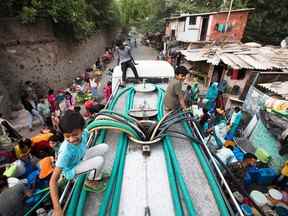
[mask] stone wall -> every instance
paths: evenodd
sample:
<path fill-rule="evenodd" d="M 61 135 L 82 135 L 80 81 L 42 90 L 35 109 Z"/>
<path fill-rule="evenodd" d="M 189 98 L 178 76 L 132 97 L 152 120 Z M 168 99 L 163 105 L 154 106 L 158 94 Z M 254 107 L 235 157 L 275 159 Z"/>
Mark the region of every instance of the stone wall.
<path fill-rule="evenodd" d="M 11 106 L 11 102 L 9 98 L 9 93 L 6 87 L 1 81 L 0 79 L 0 113 L 6 115 L 9 113 L 9 109 Z"/>
<path fill-rule="evenodd" d="M 18 101 L 20 92 L 19 87 L 21 82 L 23 83 L 28 80 L 35 82 L 46 92 L 48 85 L 54 88 L 65 87 L 72 82 L 73 78 L 79 75 L 88 67 L 95 62 L 96 58 L 104 52 L 105 47 L 111 45 L 112 36 L 106 32 L 98 32 L 85 41 L 77 42 L 66 41 L 60 40 L 54 36 L 52 24 L 44 20 L 32 25 L 25 25 L 20 23 L 15 19 L 0 19 L 0 80 L 9 93 L 6 97 L 9 97 L 14 103 Z"/>

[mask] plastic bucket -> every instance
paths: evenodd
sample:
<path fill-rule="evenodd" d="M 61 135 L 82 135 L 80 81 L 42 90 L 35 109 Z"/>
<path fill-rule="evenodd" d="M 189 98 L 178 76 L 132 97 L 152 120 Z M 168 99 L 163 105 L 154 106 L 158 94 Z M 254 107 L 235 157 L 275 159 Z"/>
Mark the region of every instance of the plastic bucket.
<path fill-rule="evenodd" d="M 257 206 L 261 207 L 268 203 L 268 201 L 266 197 L 263 193 L 259 191 L 253 190 L 250 194 L 250 198 L 254 201 Z"/>
<path fill-rule="evenodd" d="M 270 188 L 268 192 L 270 200 L 273 205 L 275 205 L 281 201 L 283 197 L 282 193 L 281 192 L 277 190 L 272 188 L 271 190 Z"/>
<path fill-rule="evenodd" d="M 255 154 L 258 160 L 259 160 L 264 163 L 268 163 L 270 162 L 272 158 L 265 150 L 261 148 L 257 148 Z"/>
<path fill-rule="evenodd" d="M 9 188 L 14 186 L 20 182 L 20 180 L 19 179 L 14 177 L 11 177 L 7 179 L 8 183 L 8 186 Z"/>
<path fill-rule="evenodd" d="M 252 208 L 248 205 L 247 204 L 243 204 L 242 203 L 241 208 L 245 216 L 253 216 L 253 212 Z"/>

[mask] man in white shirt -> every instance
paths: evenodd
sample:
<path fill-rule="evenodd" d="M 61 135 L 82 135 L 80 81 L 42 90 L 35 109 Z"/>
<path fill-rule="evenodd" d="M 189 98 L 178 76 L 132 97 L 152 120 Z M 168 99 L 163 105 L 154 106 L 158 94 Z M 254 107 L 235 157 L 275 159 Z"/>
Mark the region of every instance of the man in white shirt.
<path fill-rule="evenodd" d="M 122 42 L 121 42 L 117 44 L 116 51 L 118 59 L 118 65 L 121 64 L 122 74 L 122 86 L 124 86 L 126 81 L 126 73 L 128 68 L 131 68 L 133 72 L 136 79 L 137 80 L 139 80 L 139 78 L 135 65 L 135 63 L 131 54 L 131 50 L 129 46 L 124 46 Z"/>

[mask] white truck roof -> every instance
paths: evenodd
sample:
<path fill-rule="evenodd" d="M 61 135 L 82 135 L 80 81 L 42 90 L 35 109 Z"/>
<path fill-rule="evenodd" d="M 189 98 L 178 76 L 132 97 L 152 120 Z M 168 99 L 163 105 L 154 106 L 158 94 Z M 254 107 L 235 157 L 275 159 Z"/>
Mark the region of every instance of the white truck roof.
<path fill-rule="evenodd" d="M 153 60 L 137 60 L 136 63 L 138 64 L 134 67 L 136 67 L 138 74 L 140 78 L 173 78 L 175 74 L 174 69 L 169 63 L 165 61 Z M 115 89 L 117 82 L 122 79 L 122 73 L 121 66 L 119 65 L 114 68 L 114 69 L 112 77 L 112 89 Z M 129 68 L 128 67 L 127 74 L 126 78 L 134 77 L 134 75 L 131 69 Z"/>

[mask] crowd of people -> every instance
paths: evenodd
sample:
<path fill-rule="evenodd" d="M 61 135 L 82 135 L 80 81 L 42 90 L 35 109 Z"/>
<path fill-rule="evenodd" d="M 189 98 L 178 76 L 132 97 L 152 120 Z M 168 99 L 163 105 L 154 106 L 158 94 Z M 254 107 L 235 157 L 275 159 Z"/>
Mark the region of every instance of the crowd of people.
<path fill-rule="evenodd" d="M 54 215 L 63 215 L 58 203 L 58 182 L 61 172 L 68 180 L 78 175 L 91 170 L 98 171 L 92 173 L 85 184 L 88 191 L 95 191 L 103 190 L 105 184 L 101 183 L 102 175 L 102 169 L 104 162 L 104 155 L 108 149 L 107 144 L 102 144 L 88 150 L 86 144 L 89 137 L 88 131 L 84 129 L 85 124 L 97 113 L 104 108 L 109 99 L 112 94 L 112 84 L 109 80 L 102 88 L 101 78 L 105 70 L 104 65 L 113 60 L 113 56 L 110 49 L 106 49 L 105 53 L 101 58 L 97 58 L 96 62 L 80 76 L 76 78 L 71 86 L 65 90 L 61 89 L 56 91 L 50 87 L 47 91 L 47 95 L 37 95 L 35 90 L 31 81 L 25 82 L 21 97 L 21 102 L 27 114 L 27 118 L 28 128 L 33 132 L 33 120 L 37 118 L 42 127 L 40 133 L 29 139 L 21 136 L 8 121 L 1 121 L 1 125 L 10 133 L 15 131 L 15 135 L 13 139 L 16 143 L 12 149 L 6 149 L 0 150 L 0 215 L 22 215 L 30 207 L 40 200 L 42 191 L 46 191 L 49 187 L 50 181 L 50 190 L 52 201 L 54 208 Z M 85 94 L 90 96 L 80 103 L 77 99 L 78 94 Z"/>
<path fill-rule="evenodd" d="M 106 177 L 103 171 L 105 156 L 109 149 L 109 145 L 102 143 L 88 149 L 87 144 L 90 135 L 84 126 L 90 118 L 104 108 L 112 94 L 112 84 L 109 80 L 102 89 L 101 79 L 105 63 L 112 61 L 114 57 L 110 48 L 106 49 L 104 55 L 96 60 L 95 64 L 85 70 L 82 76 L 76 78 L 70 88 L 65 90 L 61 89 L 57 91 L 49 87 L 46 96 L 37 96 L 31 81 L 27 81 L 21 95 L 21 102 L 28 115 L 27 121 L 29 129 L 33 131 L 33 119 L 35 118 L 39 120 L 43 128 L 40 133 L 30 139 L 21 137 L 16 134 L 15 139 L 18 143 L 10 150 L 0 150 L 1 161 L 0 180 L 0 215 L 22 215 L 26 208 L 32 206 L 42 197 L 38 195 L 49 187 L 54 215 L 63 215 L 63 210 L 59 202 L 59 190 L 58 183 L 63 175 L 66 180 L 70 180 L 84 173 L 89 173 L 85 185 L 85 190 L 94 192 L 104 190 Z M 233 192 L 238 192 L 238 198 L 244 196 L 240 203 L 250 206 L 254 206 L 253 202 L 247 198 L 248 191 L 251 191 L 254 175 L 262 169 L 264 165 L 259 166 L 257 156 L 250 152 L 244 153 L 240 159 L 235 156 L 236 145 L 235 140 L 239 133 L 243 116 L 241 108 L 237 106 L 229 113 L 225 109 L 223 95 L 227 86 L 226 82 L 212 82 L 205 96 L 200 98 L 199 84 L 188 69 L 181 65 L 181 53 L 177 53 L 173 58 L 173 64 L 175 68 L 175 78 L 169 81 L 165 97 L 165 112 L 184 110 L 194 111 L 197 106 L 197 113 L 193 115 L 212 153 L 223 168 L 223 172 Z M 135 65 L 137 65 L 132 57 L 130 47 L 119 41 L 115 50 L 117 58 L 117 64 L 121 66 L 122 72 L 122 86 L 126 85 L 126 72 L 128 68 L 132 70 L 137 81 L 140 81 Z M 280 174 L 270 181 L 273 186 L 285 191 L 288 187 L 288 163 L 283 166 Z M 88 94 L 92 97 L 86 98 L 80 104 L 77 100 L 76 94 L 84 95 Z"/>
<path fill-rule="evenodd" d="M 166 90 L 165 103 L 165 112 L 181 110 L 191 110 L 198 126 L 206 143 L 223 172 L 224 176 L 237 200 L 240 204 L 243 211 L 253 210 L 255 215 L 266 214 L 276 215 L 276 212 L 287 212 L 280 215 L 287 215 L 288 209 L 287 205 L 288 201 L 287 197 L 288 193 L 288 163 L 286 162 L 278 174 L 273 168 L 269 166 L 269 159 L 266 152 L 262 149 L 258 152 L 244 152 L 236 143 L 235 139 L 241 135 L 240 131 L 243 121 L 243 112 L 239 106 L 235 106 L 229 112 L 225 108 L 223 95 L 227 86 L 225 80 L 219 83 L 212 82 L 205 96 L 199 97 L 199 91 L 198 84 L 191 82 L 193 75 L 182 65 L 176 66 L 174 79 L 170 80 Z M 268 199 L 264 207 L 258 205 L 259 194 Z M 278 197 L 276 200 L 275 195 L 276 193 Z M 261 158 L 257 157 L 261 154 Z M 264 196 L 265 192 L 268 195 Z"/>
<path fill-rule="evenodd" d="M 89 137 L 88 131 L 84 129 L 87 120 L 102 109 L 108 101 L 112 93 L 112 84 L 109 80 L 102 89 L 101 78 L 103 71 L 103 62 L 112 60 L 113 56 L 108 48 L 102 57 L 97 59 L 91 68 L 87 68 L 82 76 L 76 78 L 70 88 L 55 90 L 50 87 L 47 91 L 47 95 L 37 95 L 31 81 L 27 81 L 21 95 L 21 102 L 28 116 L 27 121 L 29 129 L 33 131 L 33 119 L 38 119 L 43 128 L 40 133 L 34 136 L 30 139 L 21 137 L 17 139 L 17 143 L 11 151 L 0 151 L 2 168 L 0 176 L 1 183 L 0 194 L 0 210 L 2 215 L 20 215 L 25 211 L 25 207 L 33 206 L 41 198 L 40 193 L 49 187 L 54 215 L 64 215 L 59 202 L 59 192 L 58 183 L 62 174 L 66 180 L 70 180 L 83 173 L 90 172 L 85 183 L 85 189 L 89 191 L 102 191 L 105 185 L 102 180 L 106 178 L 102 171 L 106 153 L 109 149 L 108 145 L 104 143 L 88 149 L 86 145 Z M 122 80 L 122 85 L 125 85 L 127 68 L 131 68 L 134 73 L 136 80 L 140 80 L 135 66 L 136 64 L 130 52 L 130 48 L 121 41 L 119 41 L 115 50 L 118 62 L 121 67 L 123 73 Z M 82 101 L 81 105 L 77 99 L 78 94 L 83 95 L 88 94 L 92 96 Z M 186 95 L 191 95 L 191 87 Z M 188 100 L 190 104 L 192 100 Z"/>
<path fill-rule="evenodd" d="M 22 215 L 25 210 L 39 201 L 41 192 L 50 188 L 50 194 L 54 211 L 53 215 L 64 215 L 59 202 L 58 183 L 62 174 L 67 181 L 73 179 L 74 177 L 83 173 L 90 172 L 85 183 L 86 190 L 91 191 L 102 191 L 105 187 L 105 183 L 101 180 L 106 178 L 102 171 L 104 162 L 104 156 L 108 149 L 108 145 L 104 143 L 87 149 L 87 143 L 89 136 L 88 131 L 84 129 L 87 122 L 98 112 L 106 106 L 112 94 L 112 82 L 110 81 L 103 85 L 101 81 L 105 69 L 105 65 L 113 60 L 114 56 L 111 49 L 107 48 L 102 56 L 96 59 L 95 64 L 85 70 L 81 76 L 75 78 L 72 85 L 68 88 L 55 90 L 52 88 L 47 89 L 47 95 L 37 95 L 34 87 L 32 81 L 26 81 L 21 92 L 21 102 L 27 114 L 27 122 L 29 130 L 33 132 L 33 120 L 37 119 L 42 127 L 41 132 L 30 139 L 23 137 L 15 131 L 8 121 L 0 121 L 6 130 L 11 129 L 10 131 L 15 132 L 15 140 L 16 144 L 12 149 L 0 150 L 1 161 L 0 180 L 0 215 Z M 129 47 L 122 42 L 118 42 L 115 53 L 123 71 L 122 84 L 125 85 L 126 77 L 126 70 L 131 67 L 137 79 L 138 76 L 134 60 L 131 54 Z"/>

